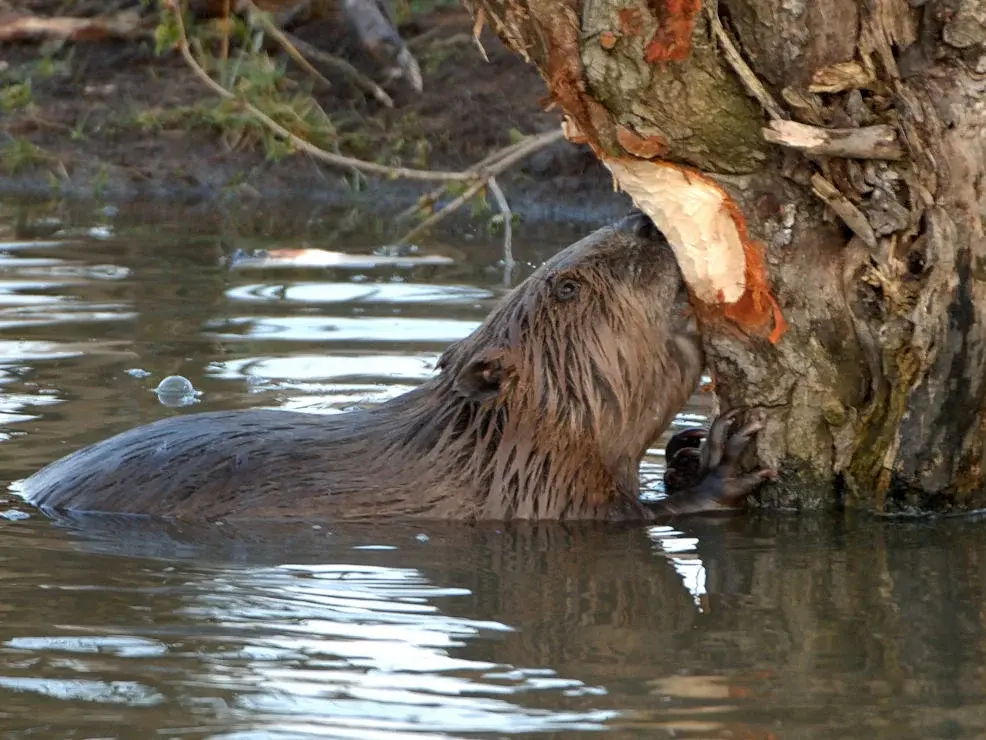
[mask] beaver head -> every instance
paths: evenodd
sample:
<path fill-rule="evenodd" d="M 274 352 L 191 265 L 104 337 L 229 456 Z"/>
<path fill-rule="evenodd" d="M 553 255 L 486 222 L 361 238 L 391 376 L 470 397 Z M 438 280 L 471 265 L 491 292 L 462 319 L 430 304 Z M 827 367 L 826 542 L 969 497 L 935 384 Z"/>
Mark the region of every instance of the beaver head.
<path fill-rule="evenodd" d="M 440 358 L 441 383 L 467 410 L 459 418 L 460 431 L 474 441 L 467 465 L 490 492 L 481 504 L 481 518 L 580 518 L 609 508 L 638 507 L 640 460 L 696 387 L 703 365 L 699 336 L 682 276 L 668 242 L 645 215 L 636 213 L 614 225 L 597 231 L 548 260 L 501 302 L 473 334 L 450 347 Z"/>

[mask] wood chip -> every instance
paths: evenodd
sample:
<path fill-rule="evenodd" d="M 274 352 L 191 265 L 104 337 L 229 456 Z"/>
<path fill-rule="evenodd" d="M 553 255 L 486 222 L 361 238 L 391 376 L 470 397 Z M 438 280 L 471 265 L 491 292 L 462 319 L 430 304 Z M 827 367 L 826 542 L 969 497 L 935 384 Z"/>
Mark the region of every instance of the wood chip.
<path fill-rule="evenodd" d="M 775 120 L 761 131 L 766 141 L 812 155 L 864 159 L 897 160 L 903 158 L 904 152 L 894 128 L 887 125 L 877 125 L 858 128 L 839 129 L 818 127 L 791 121 Z"/>

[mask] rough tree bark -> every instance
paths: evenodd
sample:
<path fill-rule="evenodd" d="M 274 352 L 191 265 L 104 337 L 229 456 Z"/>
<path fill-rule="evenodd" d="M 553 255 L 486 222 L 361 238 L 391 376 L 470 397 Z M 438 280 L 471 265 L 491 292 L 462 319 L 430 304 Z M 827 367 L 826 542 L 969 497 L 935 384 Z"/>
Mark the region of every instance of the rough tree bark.
<path fill-rule="evenodd" d="M 563 110 L 568 138 L 588 143 L 638 205 L 651 214 L 671 240 L 703 316 L 709 360 L 723 405 L 749 404 L 766 418 L 757 449 L 761 462 L 781 469 L 781 481 L 764 492 L 762 505 L 811 509 L 836 504 L 881 511 L 961 509 L 986 505 L 986 235 L 986 0 L 463 0 L 477 18 L 541 71 L 553 102 Z"/>

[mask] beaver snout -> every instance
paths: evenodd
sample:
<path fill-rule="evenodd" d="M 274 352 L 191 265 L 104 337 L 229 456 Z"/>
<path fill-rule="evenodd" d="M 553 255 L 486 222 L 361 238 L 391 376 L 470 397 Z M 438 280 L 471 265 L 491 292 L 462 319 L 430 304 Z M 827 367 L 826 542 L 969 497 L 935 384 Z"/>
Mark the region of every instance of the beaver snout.
<path fill-rule="evenodd" d="M 636 237 L 650 241 L 666 241 L 663 234 L 654 223 L 650 217 L 640 209 L 633 209 L 626 217 L 616 224 L 617 228 L 627 232 Z"/>

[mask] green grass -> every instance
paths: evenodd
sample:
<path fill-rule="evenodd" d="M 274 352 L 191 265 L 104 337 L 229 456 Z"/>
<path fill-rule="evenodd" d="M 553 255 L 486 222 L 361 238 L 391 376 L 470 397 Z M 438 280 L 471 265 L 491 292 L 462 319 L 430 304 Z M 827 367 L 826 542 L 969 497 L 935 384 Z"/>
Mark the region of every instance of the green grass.
<path fill-rule="evenodd" d="M 11 176 L 51 161 L 50 155 L 41 148 L 26 139 L 10 137 L 0 145 L 0 171 Z"/>

